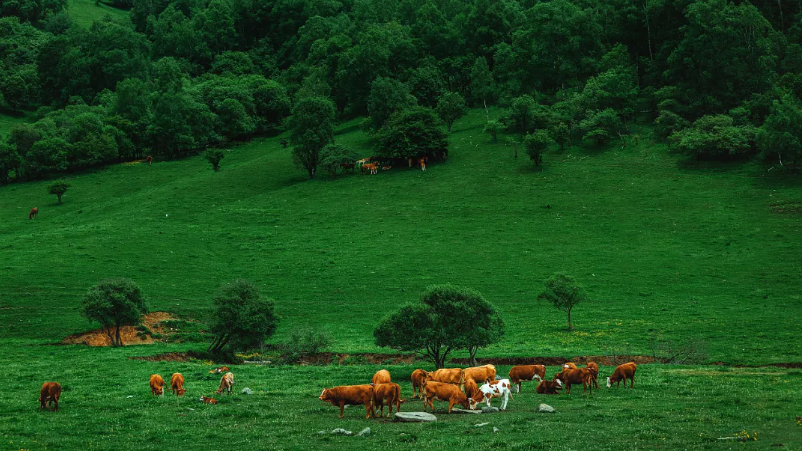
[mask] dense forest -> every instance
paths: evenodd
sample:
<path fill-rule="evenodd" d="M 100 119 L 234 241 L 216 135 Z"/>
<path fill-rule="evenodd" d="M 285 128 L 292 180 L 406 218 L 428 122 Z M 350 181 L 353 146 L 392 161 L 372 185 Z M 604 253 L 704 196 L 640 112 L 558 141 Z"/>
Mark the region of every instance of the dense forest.
<path fill-rule="evenodd" d="M 117 0 L 113 6 L 130 10 L 130 22 L 97 21 L 87 30 L 74 25 L 65 11 L 66 0 L 0 0 L 0 103 L 7 112 L 29 111 L 31 122 L 15 125 L 0 141 L 0 183 L 32 179 L 151 155 L 158 159 L 176 159 L 209 147 L 290 128 L 296 160 L 314 177 L 318 163 L 353 158 L 348 150 L 332 145 L 331 123 L 347 118 L 365 116 L 364 129 L 376 135 L 377 149 L 397 158 L 448 145 L 446 129 L 464 107 L 505 109 L 503 119 L 487 123 L 493 138 L 498 130 L 519 133 L 532 158 L 545 146 L 595 145 L 632 139 L 628 124 L 647 117 L 654 122 L 655 136 L 670 143 L 671 148 L 692 158 L 734 159 L 761 158 L 793 170 L 802 157 L 802 0 L 739 2 L 719 0 L 173 0 Z M 408 151 L 398 148 L 416 133 L 421 147 Z"/>

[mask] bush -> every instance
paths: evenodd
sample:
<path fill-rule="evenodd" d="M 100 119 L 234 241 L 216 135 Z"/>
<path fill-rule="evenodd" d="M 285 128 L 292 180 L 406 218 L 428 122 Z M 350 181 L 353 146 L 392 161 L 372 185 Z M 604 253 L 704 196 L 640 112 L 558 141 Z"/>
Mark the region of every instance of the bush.
<path fill-rule="evenodd" d="M 708 115 L 697 119 L 691 127 L 675 132 L 669 136 L 669 140 L 679 152 L 697 159 L 708 158 L 722 158 L 745 155 L 751 152 L 755 147 L 755 142 L 758 130 L 751 126 L 735 126 L 732 117 L 725 115 Z"/>
<path fill-rule="evenodd" d="M 224 158 L 225 154 L 224 151 L 220 149 L 208 149 L 204 155 L 206 159 L 213 167 L 214 171 L 218 171 L 220 162 Z"/>
<path fill-rule="evenodd" d="M 209 328 L 215 335 L 207 350 L 214 354 L 219 353 L 226 347 L 241 349 L 263 345 L 265 339 L 274 333 L 278 320 L 274 312 L 274 302 L 270 299 L 262 299 L 258 289 L 253 283 L 243 279 L 238 279 L 230 283 L 223 285 L 214 299 L 215 311 Z"/>
<path fill-rule="evenodd" d="M 322 352 L 333 344 L 332 339 L 327 334 L 310 330 L 293 331 L 288 340 L 280 346 L 282 353 L 282 358 L 288 363 L 297 363 L 305 357 Z"/>
<path fill-rule="evenodd" d="M 144 297 L 139 287 L 132 281 L 128 279 L 111 279 L 102 281 L 86 293 L 81 303 L 81 314 L 91 321 L 99 322 L 110 339 L 113 347 L 124 346 L 120 333 L 121 327 L 128 325 L 133 326 L 139 323 L 142 316 L 148 312 Z"/>

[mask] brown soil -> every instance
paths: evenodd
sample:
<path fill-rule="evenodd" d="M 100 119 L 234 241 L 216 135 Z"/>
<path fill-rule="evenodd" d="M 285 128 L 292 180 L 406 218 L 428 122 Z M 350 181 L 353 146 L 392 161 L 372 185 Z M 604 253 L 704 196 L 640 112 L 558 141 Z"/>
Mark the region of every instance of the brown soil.
<path fill-rule="evenodd" d="M 147 356 L 129 357 L 130 359 L 148 361 L 160 361 L 181 362 L 185 362 L 190 360 L 190 356 L 186 353 L 178 352 L 173 352 L 169 353 L 165 353 L 154 356 Z"/>
<path fill-rule="evenodd" d="M 62 344 L 85 344 L 89 346 L 111 346 L 111 341 L 107 334 L 101 329 L 92 331 L 71 335 L 62 340 Z M 121 337 L 125 345 L 133 345 L 152 344 L 158 341 L 147 335 L 141 336 L 137 336 L 137 330 L 131 326 L 124 326 L 121 330 Z M 143 320 L 143 324 L 154 333 L 164 334 L 165 332 L 162 327 L 158 325 L 159 322 L 175 319 L 170 313 L 164 312 L 154 312 L 144 316 Z"/>

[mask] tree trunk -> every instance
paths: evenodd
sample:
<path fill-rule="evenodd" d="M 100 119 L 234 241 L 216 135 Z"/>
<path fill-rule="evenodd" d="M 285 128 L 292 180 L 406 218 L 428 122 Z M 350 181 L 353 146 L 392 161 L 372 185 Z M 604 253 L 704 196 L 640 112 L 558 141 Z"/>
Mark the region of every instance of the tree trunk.
<path fill-rule="evenodd" d="M 62 194 L 57 194 L 58 202 L 60 205 L 62 202 Z"/>
<path fill-rule="evenodd" d="M 648 14 L 648 0 L 644 0 L 643 5 L 647 30 L 647 42 L 650 58 L 652 60 L 654 60 L 653 53 L 652 54 L 651 33 L 650 24 Z"/>
<path fill-rule="evenodd" d="M 476 365 L 478 367 L 477 362 L 475 357 L 478 350 L 478 346 L 473 346 L 468 348 L 470 359 L 471 365 L 475 367 Z"/>
<path fill-rule="evenodd" d="M 121 337 L 120 331 L 121 327 L 120 325 L 117 325 L 116 330 L 116 339 L 117 343 L 116 346 L 119 347 L 123 347 L 124 345 L 123 341 Z"/>
<path fill-rule="evenodd" d="M 573 331 L 574 329 L 571 319 L 571 309 L 568 309 L 567 313 L 568 315 L 568 329 L 569 331 Z"/>

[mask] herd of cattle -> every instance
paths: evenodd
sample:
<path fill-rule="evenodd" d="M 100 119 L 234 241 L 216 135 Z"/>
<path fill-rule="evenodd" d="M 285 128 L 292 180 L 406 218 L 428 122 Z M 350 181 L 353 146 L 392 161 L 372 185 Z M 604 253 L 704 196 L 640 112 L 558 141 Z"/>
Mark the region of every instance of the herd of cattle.
<path fill-rule="evenodd" d="M 505 410 L 513 388 L 519 393 L 521 389 L 521 382 L 537 380 L 538 384 L 535 391 L 539 394 L 557 394 L 564 386 L 570 395 L 571 385 L 583 384 L 583 394 L 587 389 L 592 393 L 593 385 L 598 389 L 597 379 L 600 367 L 594 362 L 588 362 L 586 368 L 579 368 L 570 362 L 563 365 L 560 372 L 554 374 L 551 380 L 546 380 L 546 367 L 542 365 L 528 365 L 514 366 L 509 373 L 509 379 L 496 380 L 496 370 L 494 365 L 466 368 L 439 369 L 433 372 L 417 369 L 410 375 L 413 391 L 412 398 L 423 398 L 424 411 L 430 409 L 434 411 L 433 400 L 449 402 L 448 410 L 450 414 L 454 406 L 459 405 L 466 409 L 475 410 L 477 405 L 483 401 L 490 407 L 491 398 L 501 398 L 500 410 Z M 340 417 L 342 419 L 345 405 L 366 405 L 366 419 L 376 415 L 376 410 L 380 409 L 379 416 L 384 416 L 384 404 L 389 406 L 388 418 L 392 413 L 393 405 L 399 412 L 401 404 L 405 402 L 400 395 L 400 386 L 392 382 L 390 373 L 383 369 L 374 375 L 370 384 L 355 385 L 324 388 L 319 399 L 340 408 Z M 618 366 L 607 380 L 608 389 L 615 383 L 619 386 L 621 381 L 630 380 L 630 388 L 634 388 L 634 379 L 637 367 L 633 361 Z"/>

